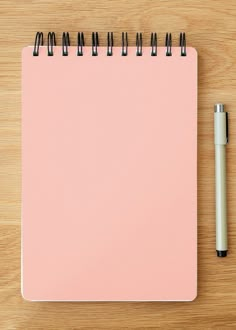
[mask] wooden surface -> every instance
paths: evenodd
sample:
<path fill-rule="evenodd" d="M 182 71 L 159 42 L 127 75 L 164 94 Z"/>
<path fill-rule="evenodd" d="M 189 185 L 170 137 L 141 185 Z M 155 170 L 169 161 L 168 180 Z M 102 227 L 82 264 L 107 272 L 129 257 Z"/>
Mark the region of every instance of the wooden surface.
<path fill-rule="evenodd" d="M 0 329 L 158 329 L 236 329 L 236 324 L 236 133 L 236 4 L 235 0 L 192 0 L 165 1 L 151 0 L 112 0 L 63 1 L 44 0 L 38 1 L 0 0 L 0 42 L 1 46 L 0 55 L 0 91 L 1 95 L 0 112 L 0 201 Z M 134 44 L 135 31 L 144 32 L 144 43 L 148 44 L 150 38 L 145 38 L 152 31 L 158 31 L 160 44 L 163 44 L 164 35 L 167 31 L 173 33 L 174 45 L 177 45 L 177 36 L 180 31 L 186 31 L 188 44 L 197 48 L 199 56 L 198 153 L 198 246 L 199 250 L 198 267 L 198 297 L 193 303 L 32 303 L 23 300 L 20 293 L 20 228 L 21 206 L 21 158 L 20 154 L 21 140 L 21 51 L 22 47 L 33 43 L 35 31 L 54 31 L 58 34 L 65 30 L 71 32 L 73 44 L 78 30 L 88 33 L 94 30 L 100 32 L 102 37 L 101 44 L 105 45 L 106 31 L 113 31 L 120 44 L 120 31 L 128 31 L 130 35 L 130 44 Z M 225 103 L 230 114 L 230 143 L 227 149 L 228 170 L 229 256 L 223 260 L 215 257 L 214 162 L 213 125 L 213 104 L 218 101 Z"/>

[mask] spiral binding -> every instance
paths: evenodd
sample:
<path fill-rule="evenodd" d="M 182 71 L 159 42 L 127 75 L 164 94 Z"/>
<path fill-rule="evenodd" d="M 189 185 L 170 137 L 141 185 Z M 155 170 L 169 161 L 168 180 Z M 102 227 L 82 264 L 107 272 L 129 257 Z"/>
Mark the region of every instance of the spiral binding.
<path fill-rule="evenodd" d="M 56 40 L 55 33 L 53 32 L 49 32 L 48 35 L 47 44 L 48 56 L 52 56 L 54 55 L 53 50 L 53 46 L 56 46 Z"/>
<path fill-rule="evenodd" d="M 151 49 L 151 56 L 157 56 L 157 33 L 151 33 L 151 45 L 150 43 Z"/>
<path fill-rule="evenodd" d="M 136 52 L 136 56 L 142 56 L 142 33 L 137 33 L 136 36 L 136 49 L 137 47 Z"/>
<path fill-rule="evenodd" d="M 127 56 L 128 54 L 128 34 L 129 33 L 125 32 L 126 33 L 122 32 L 122 48 L 121 55 L 123 56 Z"/>
<path fill-rule="evenodd" d="M 68 48 L 70 45 L 70 40 L 69 33 L 67 32 L 63 32 L 62 39 L 62 56 L 68 56 Z"/>
<path fill-rule="evenodd" d="M 180 33 L 180 44 L 179 44 L 181 48 L 181 56 L 185 56 L 187 55 L 186 48 L 186 38 L 185 33 Z"/>
<path fill-rule="evenodd" d="M 56 46 L 56 37 L 54 32 L 49 32 L 47 40 L 47 53 L 49 57 L 54 55 L 53 47 Z M 62 56 L 68 56 L 69 52 L 70 41 L 70 37 L 68 32 L 63 32 L 62 37 Z M 33 51 L 33 56 L 38 56 L 39 52 L 40 46 L 43 46 L 43 32 L 37 32 L 35 38 L 34 46 Z M 151 38 L 150 45 L 151 51 L 150 56 L 158 56 L 158 45 L 157 32 L 151 33 Z M 121 39 L 121 56 L 128 56 L 128 32 L 122 32 Z M 83 48 L 85 44 L 83 32 L 78 32 L 77 37 L 77 56 L 83 56 Z M 92 56 L 98 56 L 99 38 L 98 32 L 92 32 Z M 186 43 L 186 36 L 184 32 L 181 32 L 179 38 L 180 56 L 187 56 Z M 143 38 L 142 33 L 136 33 L 136 56 L 142 56 L 143 52 L 142 48 L 143 46 Z M 113 56 L 113 49 L 114 43 L 113 32 L 107 32 L 107 56 Z M 165 43 L 166 51 L 166 56 L 172 56 L 172 37 L 171 33 L 166 33 Z"/>
<path fill-rule="evenodd" d="M 172 56 L 172 37 L 171 33 L 166 33 L 166 39 L 165 43 L 166 49 L 166 56 Z"/>
<path fill-rule="evenodd" d="M 83 56 L 83 48 L 85 44 L 84 37 L 84 36 L 83 32 L 78 32 L 77 39 L 77 56 Z"/>
<path fill-rule="evenodd" d="M 43 33 L 41 32 L 37 32 L 35 38 L 35 40 L 33 52 L 33 56 L 38 56 L 39 54 L 39 47 L 43 45 Z"/>
<path fill-rule="evenodd" d="M 92 35 L 92 56 L 96 56 L 98 55 L 98 51 L 99 41 L 98 32 L 93 32 Z"/>
<path fill-rule="evenodd" d="M 114 45 L 113 38 L 113 32 L 108 32 L 107 37 L 107 56 L 112 56 L 113 54 L 113 43 Z"/>

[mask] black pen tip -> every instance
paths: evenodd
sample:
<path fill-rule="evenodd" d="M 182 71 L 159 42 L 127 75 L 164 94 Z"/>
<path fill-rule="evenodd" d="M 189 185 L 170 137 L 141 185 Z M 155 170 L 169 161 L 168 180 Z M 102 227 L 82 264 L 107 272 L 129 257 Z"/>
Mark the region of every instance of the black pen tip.
<path fill-rule="evenodd" d="M 217 257 L 226 257 L 227 255 L 227 250 L 223 251 L 216 250 L 217 254 Z"/>

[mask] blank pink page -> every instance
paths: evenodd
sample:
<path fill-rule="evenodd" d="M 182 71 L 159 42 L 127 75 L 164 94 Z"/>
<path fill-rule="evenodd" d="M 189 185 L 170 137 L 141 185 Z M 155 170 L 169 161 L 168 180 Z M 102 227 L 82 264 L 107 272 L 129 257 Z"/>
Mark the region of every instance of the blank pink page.
<path fill-rule="evenodd" d="M 100 48 L 98 57 L 91 56 L 91 47 L 84 48 L 84 56 L 76 57 L 76 47 L 69 47 L 69 56 L 62 56 L 60 47 L 55 47 L 54 56 L 48 57 L 46 47 L 40 47 L 39 57 L 32 56 L 33 47 L 23 48 L 22 89 L 22 278 L 22 295 L 29 300 L 103 301 L 194 300 L 197 292 L 197 54 L 193 48 L 187 48 L 187 57 L 180 57 L 180 47 L 173 48 L 173 56 L 165 57 L 165 48 L 158 48 L 158 56 L 150 56 L 150 48 L 143 48 L 143 56 L 136 56 L 136 49 L 131 47 L 127 57 L 121 57 L 121 48 L 114 48 L 114 56 L 106 57 L 106 48 Z"/>

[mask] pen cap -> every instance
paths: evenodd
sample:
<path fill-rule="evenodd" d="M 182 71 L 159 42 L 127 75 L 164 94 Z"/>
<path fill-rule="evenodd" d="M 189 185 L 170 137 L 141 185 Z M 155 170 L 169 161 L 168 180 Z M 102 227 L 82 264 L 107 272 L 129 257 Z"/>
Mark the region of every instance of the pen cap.
<path fill-rule="evenodd" d="M 224 112 L 224 105 L 222 104 L 217 104 L 215 105 L 214 122 L 214 140 L 216 145 L 226 145 L 227 143 L 228 138 L 227 135 L 227 114 L 228 113 Z"/>
<path fill-rule="evenodd" d="M 224 104 L 219 103 L 217 104 L 214 105 L 215 112 L 224 112 Z"/>

